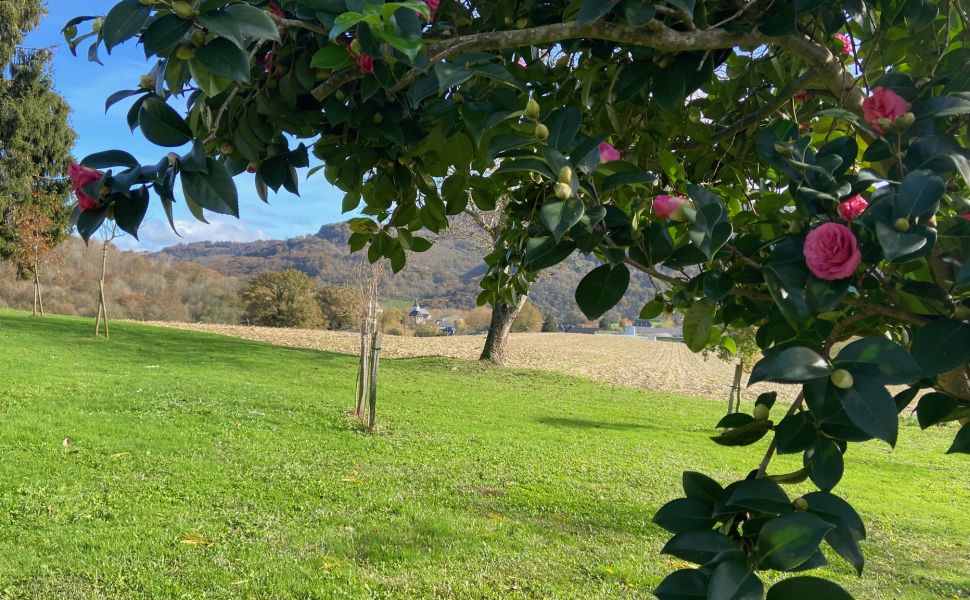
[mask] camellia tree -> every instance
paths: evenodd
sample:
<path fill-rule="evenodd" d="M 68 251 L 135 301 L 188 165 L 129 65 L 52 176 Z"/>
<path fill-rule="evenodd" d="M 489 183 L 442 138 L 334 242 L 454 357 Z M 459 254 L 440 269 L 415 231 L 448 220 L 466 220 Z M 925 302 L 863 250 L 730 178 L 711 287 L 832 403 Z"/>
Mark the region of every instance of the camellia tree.
<path fill-rule="evenodd" d="M 536 273 L 579 251 L 603 262 L 580 282 L 575 299 L 589 319 L 599 318 L 622 298 L 633 270 L 653 279 L 660 292 L 642 311 L 645 319 L 675 308 L 685 313 L 685 340 L 692 350 L 735 345 L 725 331 L 755 327 L 764 358 L 754 366 L 750 380 L 800 385 L 801 393 L 780 415 L 772 412 L 776 394 L 761 395 L 752 414 L 732 414 L 718 425 L 717 444 L 743 447 L 771 435 L 769 450 L 736 482 L 718 482 L 697 472 L 684 473 L 684 496 L 662 507 L 654 521 L 673 535 L 662 551 L 697 566 L 672 572 L 654 592 L 666 598 L 848 598 L 839 585 L 802 573 L 825 564 L 823 542 L 861 573 L 864 524 L 849 502 L 834 492 L 851 457 L 849 445 L 874 439 L 894 445 L 900 413 L 914 405 L 921 426 L 961 421 L 949 453 L 970 452 L 970 232 L 967 143 L 970 108 L 970 19 L 961 2 L 925 0 L 688 0 L 452 1 L 292 0 L 281 2 L 210 0 L 121 0 L 106 15 L 76 18 L 64 30 L 72 49 L 85 42 L 91 59 L 127 41 L 140 44 L 153 65 L 135 88 L 111 95 L 107 105 L 128 101 L 128 123 L 158 146 L 180 149 L 145 167 L 121 149 L 85 157 L 75 223 L 86 238 L 108 217 L 135 236 L 154 192 L 170 216 L 178 184 L 189 209 L 201 220 L 207 211 L 238 215 L 235 174 L 252 172 L 258 192 L 298 189 L 298 170 L 319 158 L 325 178 L 344 192 L 343 209 L 363 215 L 352 219 L 351 247 L 401 270 L 409 252 L 428 248 L 422 230 L 439 231 L 470 206 L 489 211 L 506 196 L 506 225 L 487 261 L 481 302 L 515 303 Z M 788 474 L 771 467 L 775 454 L 801 454 L 804 467 Z M 766 590 L 758 574 L 771 570 L 794 573 Z M 791 484 L 815 490 L 793 498 Z"/>

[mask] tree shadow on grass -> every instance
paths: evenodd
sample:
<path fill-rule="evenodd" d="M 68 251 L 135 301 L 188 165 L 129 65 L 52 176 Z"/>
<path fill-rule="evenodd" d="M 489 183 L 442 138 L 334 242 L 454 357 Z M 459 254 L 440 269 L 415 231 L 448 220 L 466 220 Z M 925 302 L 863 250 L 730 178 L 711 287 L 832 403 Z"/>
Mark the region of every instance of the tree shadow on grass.
<path fill-rule="evenodd" d="M 550 426 L 577 429 L 596 429 L 618 431 L 629 431 L 634 430 L 657 429 L 655 426 L 639 423 L 622 423 L 573 418 L 559 417 L 541 417 L 535 420 L 541 424 Z"/>

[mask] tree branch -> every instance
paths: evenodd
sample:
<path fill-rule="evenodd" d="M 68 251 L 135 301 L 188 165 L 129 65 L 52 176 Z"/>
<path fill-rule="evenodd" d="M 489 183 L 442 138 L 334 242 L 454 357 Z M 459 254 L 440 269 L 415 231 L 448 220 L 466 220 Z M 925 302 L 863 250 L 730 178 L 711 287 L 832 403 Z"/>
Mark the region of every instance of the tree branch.
<path fill-rule="evenodd" d="M 774 436 L 759 467 L 756 478 L 761 478 L 765 477 L 768 465 L 774 454 L 777 446 L 777 436 Z M 801 391 L 786 413 L 786 417 L 795 413 L 800 407 L 804 399 L 804 391 Z"/>

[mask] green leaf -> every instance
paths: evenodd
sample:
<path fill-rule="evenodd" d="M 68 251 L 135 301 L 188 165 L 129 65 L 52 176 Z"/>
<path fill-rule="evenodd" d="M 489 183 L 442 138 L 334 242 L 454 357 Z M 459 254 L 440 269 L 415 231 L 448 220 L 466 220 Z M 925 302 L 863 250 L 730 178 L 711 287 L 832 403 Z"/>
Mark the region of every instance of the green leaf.
<path fill-rule="evenodd" d="M 645 304 L 641 309 L 639 315 L 639 319 L 648 320 L 653 319 L 660 315 L 664 311 L 665 303 L 661 298 L 657 297 Z"/>
<path fill-rule="evenodd" d="M 893 397 L 885 387 L 879 383 L 863 376 L 854 376 L 854 387 L 847 389 L 837 389 L 837 395 L 846 413 L 853 424 L 868 435 L 881 439 L 894 446 L 898 435 L 898 415 Z"/>
<path fill-rule="evenodd" d="M 851 343 L 840 351 L 834 362 L 836 367 L 847 369 L 855 375 L 860 374 L 873 378 L 887 385 L 906 384 L 919 378 L 919 367 L 908 352 L 900 344 L 882 337 L 867 337 Z"/>
<path fill-rule="evenodd" d="M 181 176 L 184 194 L 200 206 L 213 212 L 239 217 L 237 190 L 231 176 L 223 163 L 210 157 L 207 161 L 207 173 L 195 172 L 183 172 Z"/>
<path fill-rule="evenodd" d="M 578 108 L 574 107 L 569 107 L 552 112 L 545 122 L 550 133 L 547 143 L 549 147 L 562 152 L 568 151 L 579 132 L 582 121 L 582 114 Z"/>
<path fill-rule="evenodd" d="M 705 274 L 703 282 L 703 286 L 704 292 L 708 299 L 714 302 L 721 300 L 729 294 L 733 288 L 735 284 L 731 274 L 724 272 L 712 271 Z"/>
<path fill-rule="evenodd" d="M 970 113 L 970 99 L 965 94 L 961 96 L 956 95 L 950 96 L 936 96 L 928 98 L 918 103 L 913 107 L 913 111 L 917 118 L 935 118 L 947 116 L 955 116 Z"/>
<path fill-rule="evenodd" d="M 731 560 L 723 562 L 716 567 L 711 576 L 707 600 L 762 600 L 764 592 L 764 586 L 755 573 L 751 571 L 745 563 Z"/>
<path fill-rule="evenodd" d="M 711 513 L 711 505 L 700 500 L 689 498 L 679 498 L 669 502 L 659 509 L 653 519 L 654 523 L 674 534 L 692 530 L 710 530 L 716 522 Z"/>
<path fill-rule="evenodd" d="M 575 242 L 568 240 L 558 242 L 551 236 L 543 236 L 535 238 L 530 238 L 526 246 L 525 263 L 526 268 L 534 271 L 538 271 L 558 264 L 567 258 L 576 248 Z"/>
<path fill-rule="evenodd" d="M 755 443 L 765 436 L 771 427 L 770 421 L 762 419 L 757 420 L 752 420 L 745 425 L 733 428 L 718 435 L 711 437 L 712 441 L 723 446 L 746 446 Z"/>
<path fill-rule="evenodd" d="M 350 58 L 348 52 L 343 48 L 335 46 L 325 46 L 316 52 L 311 61 L 311 67 L 323 69 L 338 69 L 350 64 Z"/>
<path fill-rule="evenodd" d="M 587 318 L 594 320 L 599 318 L 618 303 L 624 295 L 629 285 L 630 277 L 629 271 L 625 265 L 612 266 L 605 264 L 596 268 L 585 276 L 579 283 L 575 295 L 578 306 Z"/>
<path fill-rule="evenodd" d="M 690 16 L 693 17 L 696 0 L 666 0 L 667 4 L 682 10 Z"/>
<path fill-rule="evenodd" d="M 715 305 L 704 299 L 694 303 L 685 314 L 683 325 L 683 331 L 685 342 L 689 349 L 694 352 L 699 352 L 705 348 L 710 338 L 710 333 L 713 326 L 713 320 Z"/>
<path fill-rule="evenodd" d="M 211 33 L 216 35 L 231 42 L 245 51 L 245 46 L 242 33 L 238 23 L 230 13 L 224 10 L 217 10 L 203 13 L 198 16 L 198 22 Z"/>
<path fill-rule="evenodd" d="M 153 21 L 145 30 L 142 36 L 143 49 L 147 58 L 164 52 L 174 47 L 182 40 L 192 27 L 192 23 L 173 14 L 167 14 Z"/>
<path fill-rule="evenodd" d="M 671 555 L 680 559 L 698 564 L 705 564 L 722 552 L 737 550 L 737 545 L 729 538 L 723 534 L 713 531 L 698 531 L 685 532 L 674 535 L 661 550 L 661 554 Z"/>
<path fill-rule="evenodd" d="M 722 486 L 716 481 L 702 473 L 690 471 L 684 471 L 682 478 L 682 484 L 685 495 L 690 498 L 699 500 L 711 506 L 715 503 L 718 497 L 723 490 Z"/>
<path fill-rule="evenodd" d="M 130 198 L 121 198 L 114 205 L 114 217 L 115 221 L 120 228 L 127 233 L 138 239 L 138 230 L 147 212 L 150 196 L 146 187 L 131 191 Z"/>
<path fill-rule="evenodd" d="M 754 366 L 748 385 L 762 381 L 770 381 L 778 383 L 799 383 L 828 376 L 830 372 L 829 366 L 823 357 L 809 348 L 800 346 L 796 346 L 779 351 L 770 351 Z"/>
<path fill-rule="evenodd" d="M 122 0 L 111 9 L 105 17 L 101 30 L 101 34 L 109 54 L 113 48 L 134 36 L 144 27 L 151 15 L 151 9 L 143 4 L 138 0 Z"/>
<path fill-rule="evenodd" d="M 945 182 L 930 170 L 918 170 L 908 174 L 903 180 L 897 191 L 894 201 L 894 218 L 900 218 L 913 219 L 935 214 L 945 189 Z"/>
<path fill-rule="evenodd" d="M 970 405 L 962 403 L 955 398 L 947 394 L 939 392 L 931 392 L 920 398 L 916 411 L 919 424 L 922 429 L 941 423 L 966 417 L 970 417 Z"/>
<path fill-rule="evenodd" d="M 775 427 L 775 440 L 779 454 L 790 454 L 804 451 L 811 447 L 816 440 L 817 432 L 814 424 L 806 413 L 794 413 L 783 418 L 781 422 Z"/>
<path fill-rule="evenodd" d="M 931 377 L 967 364 L 970 359 L 970 324 L 950 319 L 939 319 L 925 326 L 915 330 L 911 348 L 911 354 L 919 366 L 923 377 Z"/>
<path fill-rule="evenodd" d="M 333 27 L 329 33 L 328 38 L 332 40 L 337 39 L 345 32 L 367 18 L 366 15 L 356 12 L 344 12 L 335 19 Z"/>
<path fill-rule="evenodd" d="M 794 569 L 806 562 L 818 549 L 825 535 L 833 526 L 814 515 L 796 512 L 782 515 L 770 520 L 761 529 L 755 549 L 755 555 L 763 566 L 784 571 Z"/>
<path fill-rule="evenodd" d="M 809 477 L 822 490 L 827 492 L 834 488 L 842 478 L 844 471 L 844 462 L 842 453 L 836 444 L 828 437 L 819 436 L 815 447 L 807 450 L 804 456 L 804 465 L 810 468 Z"/>
<path fill-rule="evenodd" d="M 177 147 L 185 144 L 192 140 L 192 131 L 180 115 L 160 98 L 156 96 L 149 96 L 142 102 L 138 115 L 138 123 L 145 137 L 154 144 L 165 147 Z"/>
<path fill-rule="evenodd" d="M 805 294 L 805 300 L 813 312 L 818 313 L 829 312 L 839 306 L 849 289 L 851 282 L 851 278 L 833 281 L 818 280 L 814 275 L 809 275 L 806 281 Z"/>
<path fill-rule="evenodd" d="M 689 237 L 692 243 L 696 247 L 710 260 L 727 241 L 733 232 L 732 226 L 726 219 L 726 213 L 722 204 L 718 203 L 698 207 L 694 221 L 689 229 Z"/>
<path fill-rule="evenodd" d="M 706 600 L 708 591 L 708 575 L 697 569 L 680 569 L 667 576 L 654 591 L 654 595 L 660 600 Z"/>
<path fill-rule="evenodd" d="M 250 73 L 250 64 L 248 54 L 230 41 L 223 38 L 218 38 L 196 50 L 195 58 L 201 65 L 214 75 L 231 81 L 248 82 Z"/>
<path fill-rule="evenodd" d="M 236 3 L 230 5 L 224 10 L 234 18 L 243 36 L 249 38 L 276 41 L 280 40 L 278 27 L 267 13 L 247 3 Z"/>
<path fill-rule="evenodd" d="M 137 168 L 141 164 L 130 154 L 120 150 L 110 150 L 92 154 L 81 160 L 80 164 L 86 167 L 97 169 L 104 169 L 121 166 L 128 168 Z"/>
<path fill-rule="evenodd" d="M 584 0 L 576 20 L 577 26 L 584 26 L 599 19 L 608 13 L 617 4 L 616 0 Z"/>
<path fill-rule="evenodd" d="M 838 585 L 830 581 L 816 577 L 808 576 L 802 576 L 780 581 L 769 589 L 765 600 L 853 600 L 853 597 Z"/>
<path fill-rule="evenodd" d="M 731 495 L 725 503 L 725 507 L 738 507 L 754 511 L 773 514 L 789 513 L 793 510 L 791 501 L 780 485 L 768 479 L 749 479 L 740 482 L 735 486 Z"/>
<path fill-rule="evenodd" d="M 956 435 L 952 444 L 947 451 L 947 454 L 961 453 L 966 454 L 970 454 L 970 422 L 961 428 Z"/>
<path fill-rule="evenodd" d="M 578 197 L 574 196 L 565 200 L 544 203 L 540 210 L 540 218 L 542 222 L 550 231 L 558 242 L 566 232 L 581 219 L 584 213 L 584 204 Z"/>

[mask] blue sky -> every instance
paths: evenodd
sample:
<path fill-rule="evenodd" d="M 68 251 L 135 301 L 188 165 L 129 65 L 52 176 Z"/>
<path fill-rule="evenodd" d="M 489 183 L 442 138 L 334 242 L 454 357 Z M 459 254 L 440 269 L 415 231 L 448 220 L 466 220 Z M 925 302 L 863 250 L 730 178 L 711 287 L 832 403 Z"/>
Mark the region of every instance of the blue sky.
<path fill-rule="evenodd" d="M 60 33 L 63 24 L 75 16 L 105 14 L 115 2 L 111 0 L 47 0 L 48 15 L 36 30 L 28 34 L 25 45 L 31 47 L 52 47 L 55 53 L 54 74 L 57 89 L 73 108 L 72 124 L 78 135 L 74 154 L 79 159 L 93 152 L 114 148 L 125 149 L 145 164 L 154 164 L 168 151 L 144 141 L 138 131 L 131 133 L 124 119 L 130 102 L 124 101 L 112 107 L 106 116 L 103 102 L 113 91 L 137 88 L 139 77 L 151 69 L 140 47 L 131 40 L 108 56 L 102 51 L 103 66 L 86 61 L 87 43 L 78 47 L 78 57 L 72 56 Z M 118 245 L 126 249 L 153 250 L 178 243 L 205 240 L 250 241 L 260 239 L 282 239 L 316 232 L 322 224 L 341 220 L 340 208 L 342 193 L 330 186 L 320 174 L 301 182 L 301 197 L 296 197 L 283 190 L 266 205 L 256 196 L 251 176 L 244 174 L 236 179 L 240 194 L 240 219 L 212 214 L 209 225 L 196 221 L 180 202 L 176 209 L 177 226 L 182 237 L 176 236 L 171 230 L 155 197 L 140 235 L 141 242 L 130 238 L 118 239 Z"/>

